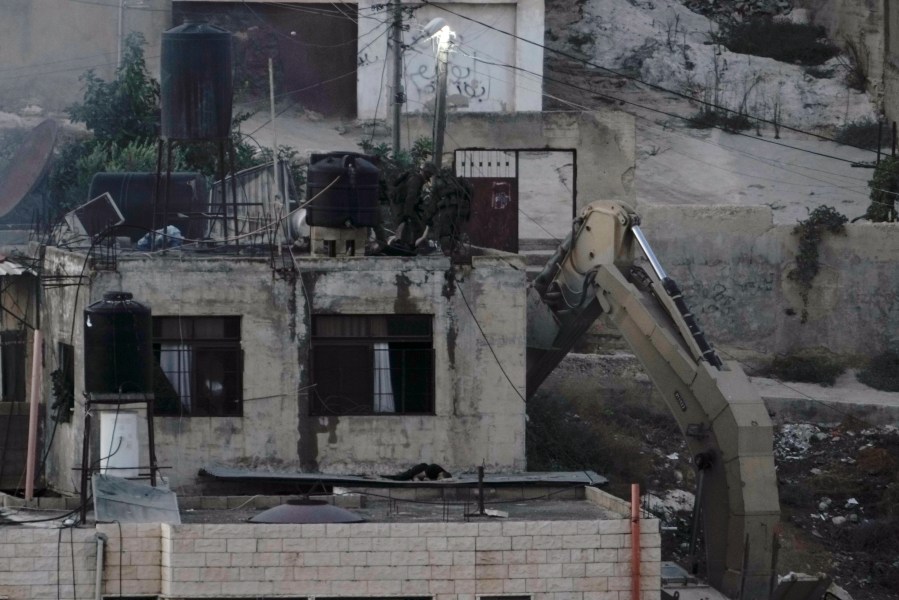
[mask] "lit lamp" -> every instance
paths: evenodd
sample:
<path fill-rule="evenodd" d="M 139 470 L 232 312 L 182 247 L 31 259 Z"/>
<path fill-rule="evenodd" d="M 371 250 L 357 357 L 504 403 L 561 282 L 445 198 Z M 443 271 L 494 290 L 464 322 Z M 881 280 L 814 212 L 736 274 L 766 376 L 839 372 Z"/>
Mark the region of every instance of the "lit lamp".
<path fill-rule="evenodd" d="M 449 49 L 456 34 L 444 23 L 431 37 L 437 41 L 437 86 L 435 102 L 435 111 L 433 133 L 434 163 L 439 169 L 442 163 L 444 134 L 446 123 L 448 60 Z M 435 21 L 444 21 L 441 19 L 434 19 L 429 25 Z"/>

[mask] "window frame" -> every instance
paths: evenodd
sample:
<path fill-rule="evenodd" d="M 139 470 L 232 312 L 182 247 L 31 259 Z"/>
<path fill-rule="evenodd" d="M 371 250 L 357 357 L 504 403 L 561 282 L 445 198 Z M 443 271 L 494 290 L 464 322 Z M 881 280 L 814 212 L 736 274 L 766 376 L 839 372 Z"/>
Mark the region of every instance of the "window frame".
<path fill-rule="evenodd" d="M 312 314 L 309 354 L 311 389 L 308 411 L 311 417 L 332 416 L 376 416 L 392 417 L 415 416 L 432 416 L 436 414 L 436 365 L 433 335 L 433 314 Z M 378 394 L 375 389 L 374 374 L 376 369 L 375 352 L 384 350 L 375 348 L 375 344 L 398 344 L 406 347 L 388 347 L 387 352 L 391 353 L 399 351 L 404 353 L 401 367 L 404 371 L 408 364 L 405 360 L 408 352 L 427 351 L 427 368 L 421 370 L 427 379 L 424 389 L 426 410 L 408 410 L 378 411 L 375 406 Z M 318 391 L 318 369 L 321 358 L 317 355 L 320 348 L 348 348 L 366 348 L 368 356 L 367 365 L 360 366 L 359 371 L 368 374 L 359 381 L 367 382 L 367 410 L 327 410 Z M 320 324 L 326 319 L 354 319 L 358 324 L 367 319 L 367 329 L 363 335 L 329 335 L 321 332 Z M 390 320 L 417 320 L 419 325 L 427 324 L 426 333 L 408 333 L 391 335 L 385 332 L 373 332 L 375 322 L 383 319 L 383 327 L 389 327 Z M 406 404 L 405 385 L 409 381 L 406 375 L 400 375 L 400 381 L 404 384 L 401 403 Z M 394 384 L 391 377 L 391 388 L 395 388 Z M 395 394 L 395 389 L 391 389 L 391 396 Z"/>
<path fill-rule="evenodd" d="M 156 416 L 170 417 L 217 418 L 242 418 L 244 414 L 244 393 L 243 386 L 244 362 L 242 342 L 242 317 L 238 315 L 154 315 L 152 319 L 154 367 L 157 371 L 156 378 L 164 377 L 175 396 L 176 407 L 172 410 L 161 408 L 158 392 L 154 412 Z M 222 378 L 226 385 L 224 398 L 217 404 L 203 394 L 199 369 L 202 364 L 200 357 L 212 352 L 221 352 L 227 358 L 220 363 L 225 366 L 229 357 L 233 362 L 233 371 L 223 370 Z M 189 408 L 185 409 L 184 403 L 175 385 L 161 366 L 161 354 L 164 343 L 183 347 L 171 351 L 187 354 L 189 364 L 185 370 L 177 373 L 187 373 L 190 395 Z M 222 334 L 217 336 L 197 334 L 198 325 L 204 321 L 222 320 Z M 166 323 L 177 322 L 178 336 L 165 335 Z M 232 398 L 228 398 L 228 390 L 233 387 Z M 237 405 L 235 409 L 227 410 L 231 404 Z"/>

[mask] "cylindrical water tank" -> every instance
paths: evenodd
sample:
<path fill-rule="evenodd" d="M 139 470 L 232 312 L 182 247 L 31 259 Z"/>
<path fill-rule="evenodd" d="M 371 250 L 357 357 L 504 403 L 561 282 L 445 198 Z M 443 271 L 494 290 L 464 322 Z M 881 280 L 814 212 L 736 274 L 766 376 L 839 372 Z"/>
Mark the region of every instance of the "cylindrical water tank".
<path fill-rule="evenodd" d="M 125 478 L 131 477 L 135 478 L 139 476 L 139 465 L 138 415 L 136 411 L 101 411 L 100 416 L 100 473 L 108 475 Z"/>
<path fill-rule="evenodd" d="M 206 219 L 197 216 L 206 210 L 208 203 L 205 179 L 201 173 L 183 172 L 172 172 L 168 185 L 164 173 L 159 179 L 159 185 L 168 187 L 168 204 L 163 208 L 164 191 L 159 192 L 160 205 L 154 220 L 154 207 L 157 178 L 156 173 L 144 172 L 122 172 L 112 173 L 103 172 L 93 175 L 88 198 L 94 198 L 108 192 L 124 218 L 124 223 L 116 229 L 116 235 L 127 235 L 135 243 L 154 228 L 158 230 L 170 225 L 177 227 L 185 239 L 202 239 L 206 226 Z M 165 214 L 166 222 L 161 222 Z"/>
<path fill-rule="evenodd" d="M 311 226 L 336 228 L 357 227 L 373 227 L 379 223 L 379 169 L 372 162 L 371 157 L 356 153 L 340 152 L 334 152 L 326 154 L 312 154 L 308 170 L 306 201 L 315 200 L 307 206 L 306 223 Z"/>
<path fill-rule="evenodd" d="M 161 65 L 160 71 L 161 133 L 163 138 L 177 140 L 223 140 L 229 137 L 231 128 L 233 75 L 232 70 L 232 37 L 229 32 L 203 22 L 189 21 L 162 34 Z"/>
<path fill-rule="evenodd" d="M 92 304 L 84 310 L 84 361 L 85 391 L 92 394 L 153 393 L 152 321 L 150 309 L 132 299 L 132 294 L 125 292 L 107 292 L 101 301 Z"/>

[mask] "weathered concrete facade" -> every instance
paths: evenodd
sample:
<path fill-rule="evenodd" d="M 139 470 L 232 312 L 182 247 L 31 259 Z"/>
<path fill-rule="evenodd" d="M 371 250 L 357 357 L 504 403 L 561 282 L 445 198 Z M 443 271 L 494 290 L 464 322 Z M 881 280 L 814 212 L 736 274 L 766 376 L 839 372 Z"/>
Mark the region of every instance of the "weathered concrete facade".
<path fill-rule="evenodd" d="M 277 525 L 241 524 L 103 524 L 61 532 L 4 526 L 0 538 L 0 592 L 12 600 L 93 597 L 96 571 L 96 533 L 107 535 L 101 584 L 103 594 L 173 598 L 228 597 L 433 597 L 448 600 L 470 600 L 479 595 L 528 595 L 534 600 L 629 600 L 631 596 L 631 523 L 624 513 L 630 505 L 593 488 L 586 488 L 587 499 L 620 514 L 593 520 L 538 520 L 494 522 L 375 522 L 353 524 Z M 657 519 L 641 520 L 641 599 L 656 600 L 660 597 L 660 533 Z M 72 560 L 76 567 L 72 582 Z"/>
<path fill-rule="evenodd" d="M 846 235 L 825 235 L 820 250 L 821 270 L 814 280 L 809 298 L 807 324 L 799 322 L 803 307 L 797 285 L 787 275 L 794 267 L 799 242 L 790 225 L 773 226 L 769 207 L 676 207 L 646 206 L 640 208 L 647 237 L 669 273 L 683 287 L 689 305 L 711 341 L 761 353 L 788 353 L 820 347 L 847 357 L 868 357 L 899 345 L 899 280 L 896 276 L 899 259 L 899 238 L 896 224 L 857 223 L 846 226 Z"/>
<path fill-rule="evenodd" d="M 47 355 L 45 371 L 56 369 L 55 340 L 71 340 L 76 349 L 76 399 L 83 397 L 82 309 L 109 291 L 124 290 L 152 308 L 154 316 L 241 316 L 240 340 L 243 356 L 243 417 L 156 417 L 156 454 L 174 488 L 184 489 L 192 485 L 200 467 L 209 464 L 304 471 L 394 473 L 421 462 L 436 462 L 453 472 L 483 464 L 493 471 L 524 470 L 524 403 L 513 385 L 523 391 L 525 316 L 523 264 L 513 255 L 475 257 L 472 267 L 456 268 L 452 279 L 449 260 L 445 257 L 320 259 L 298 258 L 299 277 L 274 277 L 267 259 L 234 257 L 120 257 L 117 272 L 86 272 L 85 286 L 46 290 L 43 310 Z M 420 314 L 433 316 L 434 414 L 423 415 L 310 416 L 309 323 L 311 314 Z M 71 422 L 59 424 L 47 466 L 47 477 L 54 487 L 73 491 L 72 468 L 80 466 L 83 408 L 77 401 Z M 47 273 L 80 274 L 85 256 L 51 248 L 47 250 Z M 469 312 L 470 306 L 506 374 L 501 369 Z"/>
<path fill-rule="evenodd" d="M 540 112 L 499 115 L 451 114 L 448 119 L 447 128 L 448 135 L 444 143 L 444 164 L 451 164 L 454 151 L 459 148 L 516 149 L 576 149 L 575 170 L 578 206 L 582 207 L 598 198 L 613 198 L 633 202 L 636 194 L 634 182 L 635 172 L 635 120 L 633 115 L 620 111 L 609 110 L 590 112 Z M 413 139 L 431 136 L 431 119 L 417 115 L 408 115 L 405 120 L 403 127 Z M 541 220 L 548 219 L 570 224 L 570 207 L 563 206 L 561 211 L 556 207 L 545 212 L 537 212 L 534 216 Z M 557 198 L 547 198 L 548 203 L 556 202 Z"/>

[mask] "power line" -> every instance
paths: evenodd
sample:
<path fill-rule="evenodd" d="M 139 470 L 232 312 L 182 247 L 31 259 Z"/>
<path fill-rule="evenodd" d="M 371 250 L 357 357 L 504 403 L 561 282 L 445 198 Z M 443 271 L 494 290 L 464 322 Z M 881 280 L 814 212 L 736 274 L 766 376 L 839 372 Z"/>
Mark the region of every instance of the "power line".
<path fill-rule="evenodd" d="M 607 72 L 619 77 L 633 81 L 654 89 L 718 110 L 737 115 L 741 115 L 756 121 L 780 127 L 787 130 L 843 145 L 874 153 L 876 152 L 869 149 L 842 143 L 833 138 L 818 134 L 735 110 L 673 90 L 648 82 L 637 77 L 620 72 L 565 52 L 528 39 L 518 35 L 498 28 L 435 3 L 430 0 L 421 0 L 424 4 L 437 8 L 464 19 L 478 24 L 497 32 L 572 60 Z"/>

